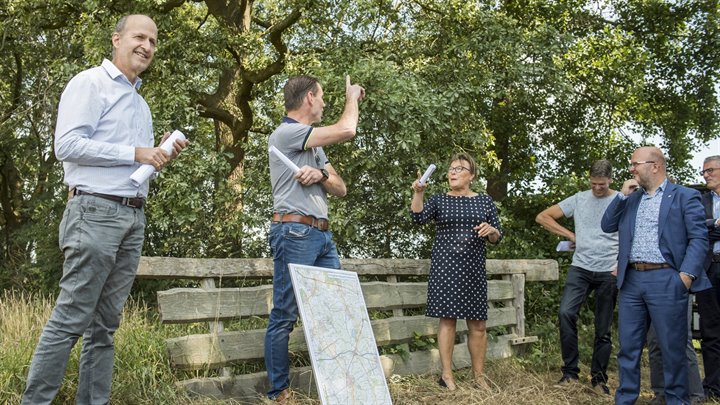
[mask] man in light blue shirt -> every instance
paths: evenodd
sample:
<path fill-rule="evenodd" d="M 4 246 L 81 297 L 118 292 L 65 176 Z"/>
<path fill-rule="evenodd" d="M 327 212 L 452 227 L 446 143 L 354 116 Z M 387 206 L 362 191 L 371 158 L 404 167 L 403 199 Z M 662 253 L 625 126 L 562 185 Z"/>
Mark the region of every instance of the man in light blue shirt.
<path fill-rule="evenodd" d="M 688 294 L 712 287 L 702 267 L 709 247 L 700 192 L 668 182 L 666 174 L 666 159 L 657 147 L 643 147 L 635 150 L 631 157 L 629 168 L 634 178 L 626 181 L 617 197 L 610 203 L 601 221 L 601 226 L 604 232 L 619 232 L 619 245 L 617 278 L 619 294 L 618 307 L 618 325 L 620 348 L 618 355 L 619 386 L 615 397 L 616 405 L 628 405 L 636 403 L 640 390 L 640 361 L 649 323 L 653 324 L 662 356 L 666 403 L 673 405 L 688 404 L 690 400 L 688 385 L 688 363 L 685 353 L 688 319 Z"/>
<path fill-rule="evenodd" d="M 79 73 L 68 84 L 60 99 L 55 138 L 55 150 L 58 160 L 63 161 L 66 182 L 72 192 L 60 225 L 59 243 L 65 257 L 58 298 L 50 318 L 44 328 L 32 360 L 22 404 L 50 404 L 59 390 L 72 347 L 82 335 L 83 340 L 76 400 L 77 404 L 104 404 L 109 402 L 114 356 L 113 336 L 119 325 L 121 313 L 134 279 L 143 244 L 145 223 L 144 205 L 148 190 L 148 181 L 134 187 L 130 180 L 131 174 L 142 164 L 152 164 L 158 171 L 187 146 L 187 141 L 176 141 L 170 157 L 154 144 L 151 114 L 147 104 L 137 91 L 141 83 L 138 75 L 148 68 L 153 58 L 157 40 L 157 28 L 152 19 L 143 15 L 130 15 L 120 19 L 112 36 L 113 61 L 104 60 L 102 65 Z"/>

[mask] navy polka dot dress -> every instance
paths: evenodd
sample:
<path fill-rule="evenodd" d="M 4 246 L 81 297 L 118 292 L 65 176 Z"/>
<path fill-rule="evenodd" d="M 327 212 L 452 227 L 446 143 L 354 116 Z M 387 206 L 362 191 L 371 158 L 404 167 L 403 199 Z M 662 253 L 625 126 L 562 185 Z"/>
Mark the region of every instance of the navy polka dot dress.
<path fill-rule="evenodd" d="M 424 204 L 422 213 L 411 213 L 413 221 L 418 224 L 424 224 L 434 220 L 437 228 L 431 256 L 431 267 L 429 276 L 426 315 L 432 317 L 477 320 L 487 320 L 486 239 L 479 237 L 473 227 L 485 221 L 501 232 L 497 210 L 491 197 L 487 195 L 478 195 L 470 197 L 442 194 L 433 196 Z"/>

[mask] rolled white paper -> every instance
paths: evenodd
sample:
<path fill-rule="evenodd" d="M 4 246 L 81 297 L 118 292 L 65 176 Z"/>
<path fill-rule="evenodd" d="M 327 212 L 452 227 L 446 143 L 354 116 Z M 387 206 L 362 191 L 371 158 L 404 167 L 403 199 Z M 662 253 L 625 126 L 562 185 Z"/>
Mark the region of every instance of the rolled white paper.
<path fill-rule="evenodd" d="M 556 251 L 558 252 L 569 251 L 573 251 L 574 249 L 572 246 L 572 242 L 570 241 L 560 241 L 556 247 Z"/>
<path fill-rule="evenodd" d="M 270 146 L 269 148 L 269 152 L 276 155 L 284 164 L 296 174 L 299 170 L 299 167 L 296 165 L 288 158 L 274 146 Z"/>
<path fill-rule="evenodd" d="M 422 176 L 418 183 L 420 186 L 424 186 L 427 181 L 434 171 L 435 171 L 436 167 L 434 164 L 430 164 L 423 175 Z"/>
<path fill-rule="evenodd" d="M 146 181 L 155 171 L 154 165 L 144 164 L 138 168 L 130 177 L 133 186 L 138 187 Z M 182 132 L 176 130 L 159 146 L 166 154 L 170 155 L 172 154 L 173 146 L 175 140 L 185 140 L 186 138 Z"/>

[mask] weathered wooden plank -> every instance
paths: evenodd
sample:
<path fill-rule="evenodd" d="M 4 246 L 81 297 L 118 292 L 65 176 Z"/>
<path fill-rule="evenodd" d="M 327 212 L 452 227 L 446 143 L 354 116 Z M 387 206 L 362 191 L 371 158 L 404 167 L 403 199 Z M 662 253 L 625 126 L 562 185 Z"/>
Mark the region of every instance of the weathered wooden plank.
<path fill-rule="evenodd" d="M 522 345 L 539 341 L 539 340 L 538 336 L 524 336 L 522 337 L 518 337 L 511 339 L 510 343 L 513 345 Z"/>
<path fill-rule="evenodd" d="M 192 395 L 219 400 L 239 400 L 243 403 L 261 403 L 269 387 L 266 372 L 237 375 L 229 377 L 197 378 L 181 381 L 177 384 Z M 316 385 L 313 378 L 313 373 L 310 367 L 290 368 L 290 386 L 295 390 L 305 394 L 316 393 Z"/>
<path fill-rule="evenodd" d="M 392 315 L 396 317 L 400 317 L 404 316 L 404 312 L 402 307 L 396 307 L 392 309 Z M 387 283 L 392 284 L 398 284 L 398 277 L 395 275 L 390 275 L 386 277 Z M 409 352 L 410 350 L 409 343 L 404 343 L 398 347 L 398 350 Z M 366 306 L 368 301 L 367 295 L 368 291 L 363 288 L 363 293 L 365 296 Z M 424 293 L 421 292 L 421 294 L 427 295 L 426 291 L 427 287 L 426 288 L 427 283 L 422 283 L 423 287 Z M 382 297 L 382 294 L 379 296 Z"/>
<path fill-rule="evenodd" d="M 210 333 L 220 333 L 224 332 L 224 323 L 216 319 L 212 319 L 208 324 Z M 214 278 L 206 278 L 201 280 L 201 284 L 202 288 L 208 290 L 214 290 L 216 287 Z M 223 377 L 228 377 L 232 374 L 232 370 L 228 367 L 222 369 L 221 373 Z"/>
<path fill-rule="evenodd" d="M 486 264 L 488 274 L 513 274 L 526 273 L 526 281 L 551 281 L 558 280 L 559 276 L 559 266 L 556 260 L 548 259 L 488 259 Z"/>
<path fill-rule="evenodd" d="M 524 297 L 525 275 L 521 274 L 514 274 L 510 276 L 513 290 L 513 306 L 516 311 L 516 318 L 518 321 L 512 331 L 518 336 L 525 336 L 525 328 Z"/>
<path fill-rule="evenodd" d="M 199 279 L 211 277 L 220 278 L 246 278 L 273 277 L 273 263 L 271 258 L 258 259 L 254 258 L 250 259 L 228 258 L 186 258 L 164 257 L 151 257 L 143 256 L 140 260 L 136 277 L 143 279 Z"/>
<path fill-rule="evenodd" d="M 412 352 L 408 358 L 404 359 L 399 355 L 391 355 L 381 356 L 381 360 L 386 378 L 393 374 L 406 375 L 412 375 L 432 373 L 439 373 L 442 368 L 438 349 L 432 349 L 427 351 L 422 351 Z M 486 359 L 498 359 L 511 357 L 513 352 L 510 341 L 515 335 L 504 335 L 493 339 L 489 339 L 486 355 Z M 455 345 L 453 352 L 453 369 L 458 369 L 471 367 L 471 360 L 466 342 Z"/>
<path fill-rule="evenodd" d="M 178 323 L 225 320 L 247 316 L 267 316 L 272 308 L 272 285 L 264 285 L 256 287 L 213 289 L 209 290 L 197 288 L 179 288 L 158 292 L 158 301 L 163 323 Z M 383 310 L 420 307 L 426 305 L 427 293 L 427 283 L 404 283 L 368 282 L 361 285 L 367 309 L 373 310 Z M 499 300 L 512 299 L 514 292 L 510 282 L 501 280 L 488 280 L 488 300 Z"/>
<path fill-rule="evenodd" d="M 264 372 L 229 377 L 199 378 L 182 381 L 178 384 L 190 394 L 220 400 L 232 399 L 254 403 L 260 401 L 268 389 L 267 376 Z M 435 373 L 440 370 L 439 354 L 437 350 L 410 352 L 405 360 L 399 355 L 380 356 L 386 378 L 393 374 L 405 375 Z M 290 374 L 292 389 L 306 394 L 317 392 L 311 368 L 292 368 Z M 513 355 L 509 343 L 513 335 L 499 337 L 488 342 L 486 359 L 495 359 L 506 358 Z M 453 356 L 453 365 L 454 369 L 470 367 L 470 359 L 466 344 L 455 345 Z"/>
<path fill-rule="evenodd" d="M 184 369 L 218 368 L 235 362 L 259 359 L 263 357 L 264 340 L 265 330 L 251 330 L 249 331 L 238 331 L 215 334 L 200 334 L 167 339 L 167 347 L 170 360 L 174 367 Z M 409 317 L 396 317 L 371 321 L 373 332 L 378 346 L 408 342 L 413 339 L 416 333 L 425 336 L 432 336 L 437 335 L 438 319 L 421 316 L 411 316 Z M 488 311 L 487 327 L 510 325 L 516 324 L 514 308 L 495 308 Z M 297 328 L 290 334 L 289 347 L 290 352 L 302 352 L 307 350 L 302 328 Z M 458 334 L 467 331 L 466 321 L 458 320 L 457 325 Z"/>
<path fill-rule="evenodd" d="M 221 278 L 249 278 L 272 277 L 274 268 L 270 258 L 248 259 L 224 258 L 223 259 L 207 258 L 197 259 L 193 258 L 147 257 L 141 257 L 137 274 L 137 278 L 162 279 L 176 279 L 180 278 L 197 279 L 212 277 Z M 407 276 L 414 275 L 419 276 L 428 274 L 430 261 L 426 259 L 342 259 L 342 265 L 343 269 L 356 272 L 361 275 L 386 275 Z M 501 260 L 491 259 L 487 261 L 487 274 L 510 274 L 527 273 L 527 281 L 546 281 L 558 279 L 558 266 L 557 261 L 548 259 L 523 259 Z"/>

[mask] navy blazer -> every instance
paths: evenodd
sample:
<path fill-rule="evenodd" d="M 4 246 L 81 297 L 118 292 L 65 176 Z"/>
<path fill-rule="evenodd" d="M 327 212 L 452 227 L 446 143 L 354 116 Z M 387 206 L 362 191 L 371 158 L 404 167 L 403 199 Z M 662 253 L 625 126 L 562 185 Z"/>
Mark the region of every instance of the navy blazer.
<path fill-rule="evenodd" d="M 659 217 L 659 248 L 666 262 L 677 271 L 694 275 L 696 279 L 691 286 L 690 291 L 695 292 L 707 289 L 712 287 L 704 270 L 709 246 L 707 228 L 705 224 L 705 214 L 701 200 L 701 194 L 696 190 L 681 186 L 668 182 L 663 194 Z M 638 208 L 643 192 L 638 190 L 623 199 L 618 195 L 610 204 L 606 210 L 601 221 L 601 227 L 604 232 L 619 232 L 619 243 L 617 285 L 619 290 L 622 286 L 629 260 L 633 239 Z"/>
<path fill-rule="evenodd" d="M 702 201 L 705 211 L 706 224 L 709 237 L 709 250 L 705 262 L 705 267 L 706 271 L 710 267 L 712 260 L 714 243 L 720 240 L 720 228 L 716 227 L 713 209 L 713 197 L 712 192 L 707 192 L 702 195 Z"/>

